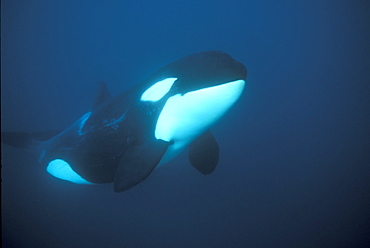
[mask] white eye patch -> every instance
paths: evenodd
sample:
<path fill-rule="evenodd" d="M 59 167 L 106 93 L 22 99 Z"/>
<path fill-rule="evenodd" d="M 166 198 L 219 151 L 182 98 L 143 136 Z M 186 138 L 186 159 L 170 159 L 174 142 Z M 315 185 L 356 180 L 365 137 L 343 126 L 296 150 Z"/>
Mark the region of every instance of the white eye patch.
<path fill-rule="evenodd" d="M 69 181 L 78 184 L 94 184 L 87 181 L 74 171 L 67 162 L 61 159 L 55 159 L 49 163 L 47 168 L 47 172 L 53 176 L 63 180 Z"/>
<path fill-rule="evenodd" d="M 157 101 L 161 99 L 171 88 L 174 83 L 177 79 L 178 78 L 167 78 L 165 79 L 160 81 L 156 83 L 149 88 L 143 93 L 141 97 L 141 101 Z"/>

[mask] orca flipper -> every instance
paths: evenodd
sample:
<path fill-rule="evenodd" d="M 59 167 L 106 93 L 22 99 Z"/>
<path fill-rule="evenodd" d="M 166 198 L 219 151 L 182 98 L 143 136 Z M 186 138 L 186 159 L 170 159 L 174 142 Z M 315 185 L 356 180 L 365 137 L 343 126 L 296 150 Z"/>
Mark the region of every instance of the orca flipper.
<path fill-rule="evenodd" d="M 188 156 L 189 160 L 193 167 L 194 167 L 200 172 L 205 175 L 209 174 L 214 171 L 218 163 L 219 157 L 219 148 L 217 142 L 210 131 L 208 130 L 192 142 L 189 147 L 189 151 Z"/>
<path fill-rule="evenodd" d="M 170 143 L 162 140 L 156 140 L 151 142 L 147 142 L 141 145 L 132 147 L 129 148 L 122 157 L 115 174 L 114 179 L 114 192 L 121 192 L 129 189 L 146 179 L 159 163 L 162 157 L 166 151 Z"/>
<path fill-rule="evenodd" d="M 42 141 L 45 141 L 55 136 L 61 132 L 63 131 L 61 130 L 48 130 L 50 131 L 36 132 L 31 133 L 27 132 L 1 132 L 1 142 L 8 145 L 15 147 L 24 149 L 31 150 L 36 146 Z"/>

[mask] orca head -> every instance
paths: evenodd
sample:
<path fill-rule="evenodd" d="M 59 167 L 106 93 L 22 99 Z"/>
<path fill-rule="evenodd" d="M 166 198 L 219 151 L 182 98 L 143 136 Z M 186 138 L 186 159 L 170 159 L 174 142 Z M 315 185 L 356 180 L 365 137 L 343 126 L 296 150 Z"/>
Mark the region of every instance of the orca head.
<path fill-rule="evenodd" d="M 147 80 L 146 80 L 148 87 L 141 97 L 141 100 L 150 101 L 157 101 L 167 94 L 172 95 L 179 94 L 183 95 L 189 92 L 224 84 L 241 79 L 245 81 L 247 74 L 247 70 L 242 64 L 235 60 L 229 55 L 225 53 L 216 51 L 209 51 L 188 56 L 172 63 L 159 70 Z"/>
<path fill-rule="evenodd" d="M 222 52 L 210 51 L 206 52 L 200 53 L 186 57 L 169 65 L 167 68 L 170 74 L 174 74 L 178 79 L 172 90 L 174 94 L 180 93 L 182 95 L 186 94 L 186 93 L 216 86 L 239 80 L 245 80 L 247 73 L 246 68 L 242 64 L 235 60 L 229 55 Z"/>
<path fill-rule="evenodd" d="M 225 53 L 210 51 L 189 56 L 172 63 L 155 73 L 148 81 L 149 88 L 147 88 L 141 96 L 141 101 L 166 101 L 158 118 L 155 131 L 155 138 L 170 142 L 173 142 L 174 149 L 181 149 L 204 132 L 225 114 L 230 108 L 240 97 L 244 89 L 247 72 L 244 66 Z"/>

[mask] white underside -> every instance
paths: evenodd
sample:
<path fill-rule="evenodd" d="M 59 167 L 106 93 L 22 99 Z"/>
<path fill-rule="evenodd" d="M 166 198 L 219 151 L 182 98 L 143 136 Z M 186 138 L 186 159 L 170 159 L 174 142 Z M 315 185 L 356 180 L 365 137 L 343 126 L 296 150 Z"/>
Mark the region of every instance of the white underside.
<path fill-rule="evenodd" d="M 174 143 L 168 149 L 161 161 L 159 165 L 163 165 L 177 155 L 190 143 L 200 135 L 207 130 L 227 112 L 230 108 L 238 99 L 243 91 L 245 84 L 245 80 L 237 80 L 228 83 L 195 91 L 190 92 L 183 95 L 179 94 L 173 96 L 168 99 L 157 121 L 155 133 L 155 138 Z"/>

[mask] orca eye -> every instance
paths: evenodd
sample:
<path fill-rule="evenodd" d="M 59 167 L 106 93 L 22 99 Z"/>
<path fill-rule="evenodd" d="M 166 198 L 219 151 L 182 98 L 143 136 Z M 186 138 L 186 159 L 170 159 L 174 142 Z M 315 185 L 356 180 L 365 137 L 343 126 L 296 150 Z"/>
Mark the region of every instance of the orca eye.
<path fill-rule="evenodd" d="M 154 84 L 143 93 L 141 97 L 141 101 L 157 101 L 161 99 L 171 88 L 174 83 L 177 79 L 178 78 L 167 78 L 165 79 L 160 81 Z"/>
<path fill-rule="evenodd" d="M 63 180 L 69 181 L 78 184 L 94 184 L 87 181 L 74 171 L 67 162 L 61 159 L 55 159 L 49 163 L 47 168 L 47 172 L 53 176 Z"/>

